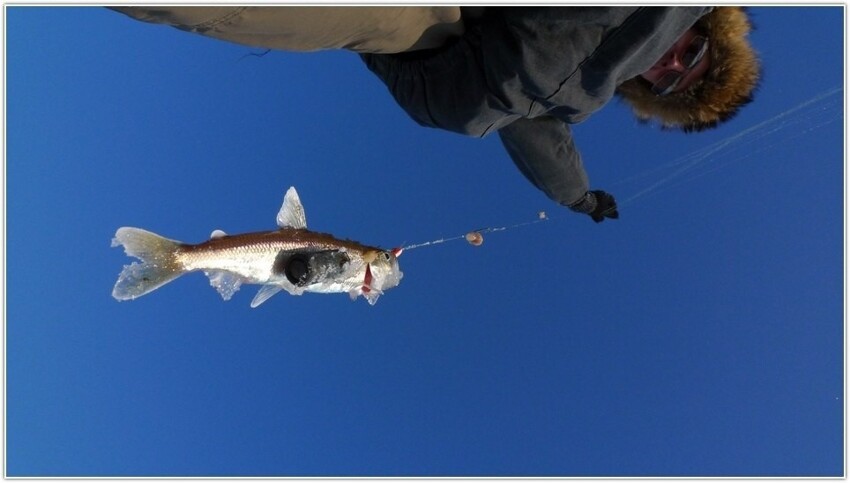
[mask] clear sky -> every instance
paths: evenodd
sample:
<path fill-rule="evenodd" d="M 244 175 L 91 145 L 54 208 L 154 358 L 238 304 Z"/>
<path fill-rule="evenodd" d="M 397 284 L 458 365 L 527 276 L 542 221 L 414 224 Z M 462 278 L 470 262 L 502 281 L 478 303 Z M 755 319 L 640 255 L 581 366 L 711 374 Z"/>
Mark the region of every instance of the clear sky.
<path fill-rule="evenodd" d="M 6 7 L 6 248 L 6 471 L 8 476 L 752 476 L 838 476 L 844 474 L 843 279 L 843 7 L 753 7 L 753 39 L 764 62 L 764 78 L 755 102 L 727 125 L 708 133 L 686 135 L 638 125 L 622 103 L 613 102 L 574 130 L 593 188 L 607 190 L 621 200 L 620 220 L 597 224 L 552 203 L 521 176 L 494 135 L 480 140 L 418 126 L 396 106 L 384 85 L 350 52 L 245 54 L 263 51 L 134 21 L 102 8 Z M 372 306 L 343 294 L 277 295 L 255 310 L 248 307 L 257 287 L 247 286 L 225 303 L 200 273 L 192 273 L 138 300 L 118 303 L 110 293 L 127 256 L 109 243 L 117 227 L 138 226 L 185 242 L 201 242 L 216 228 L 231 233 L 272 229 L 286 188 L 297 186 L 310 228 L 389 248 L 534 220 L 542 209 L 551 220 L 487 235 L 477 249 L 460 240 L 410 250 L 400 258 L 404 280 Z"/>

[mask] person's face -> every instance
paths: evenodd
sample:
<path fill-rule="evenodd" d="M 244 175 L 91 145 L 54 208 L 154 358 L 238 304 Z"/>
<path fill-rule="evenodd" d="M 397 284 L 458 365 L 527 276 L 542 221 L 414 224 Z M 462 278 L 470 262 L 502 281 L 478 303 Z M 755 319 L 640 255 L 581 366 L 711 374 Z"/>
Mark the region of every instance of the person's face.
<path fill-rule="evenodd" d="M 653 91 L 660 95 L 683 91 L 703 76 L 710 66 L 710 57 L 707 51 L 707 39 L 702 52 L 702 56 L 695 64 L 690 65 L 688 61 L 699 55 L 703 44 L 699 39 L 706 39 L 700 36 L 692 27 L 683 34 L 671 48 L 647 71 L 640 76 L 653 84 Z M 671 80 L 679 79 L 669 88 Z"/>

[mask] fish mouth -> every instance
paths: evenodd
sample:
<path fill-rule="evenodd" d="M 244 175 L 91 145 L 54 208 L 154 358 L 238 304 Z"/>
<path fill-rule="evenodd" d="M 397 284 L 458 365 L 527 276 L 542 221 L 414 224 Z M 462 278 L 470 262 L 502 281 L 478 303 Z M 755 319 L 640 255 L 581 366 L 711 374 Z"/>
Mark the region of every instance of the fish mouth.
<path fill-rule="evenodd" d="M 365 293 L 370 293 L 372 290 L 372 284 L 373 276 L 371 270 L 371 264 L 367 263 L 364 276 L 363 284 L 361 289 Z"/>
<path fill-rule="evenodd" d="M 366 263 L 361 290 L 365 293 L 375 292 L 380 294 L 384 290 L 395 287 L 399 284 L 403 274 L 400 270 L 397 258 L 393 253 L 395 250 L 388 252 L 383 252 L 384 255 L 389 255 L 385 260 L 379 256 L 370 263 Z"/>

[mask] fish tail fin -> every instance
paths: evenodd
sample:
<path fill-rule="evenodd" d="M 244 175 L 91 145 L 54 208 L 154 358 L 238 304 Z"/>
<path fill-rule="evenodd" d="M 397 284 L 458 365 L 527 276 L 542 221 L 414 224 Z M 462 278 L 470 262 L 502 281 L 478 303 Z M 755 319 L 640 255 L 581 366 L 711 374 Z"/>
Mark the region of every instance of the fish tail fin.
<path fill-rule="evenodd" d="M 118 229 L 112 241 L 112 247 L 123 246 L 127 255 L 140 259 L 142 263 L 135 262 L 124 267 L 113 289 L 112 296 L 118 300 L 131 300 L 146 294 L 173 280 L 185 273 L 175 256 L 181 243 L 138 228 L 123 227 Z"/>

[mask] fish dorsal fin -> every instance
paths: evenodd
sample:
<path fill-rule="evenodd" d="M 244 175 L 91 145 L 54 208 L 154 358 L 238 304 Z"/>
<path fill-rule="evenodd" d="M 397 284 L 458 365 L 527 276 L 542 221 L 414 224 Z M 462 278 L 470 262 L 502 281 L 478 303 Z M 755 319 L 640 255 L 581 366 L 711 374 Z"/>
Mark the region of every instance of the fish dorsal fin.
<path fill-rule="evenodd" d="M 217 229 L 213 231 L 211 235 L 211 239 L 221 238 L 227 236 L 227 235 L 224 231 Z"/>
<path fill-rule="evenodd" d="M 306 229 L 307 226 L 305 213 L 297 192 L 294 187 L 290 187 L 286 193 L 284 199 L 282 206 L 276 219 L 278 227 L 285 228 Z"/>
<path fill-rule="evenodd" d="M 255 308 L 263 303 L 271 297 L 283 289 L 278 285 L 264 285 L 255 296 L 250 304 L 251 308 Z"/>

